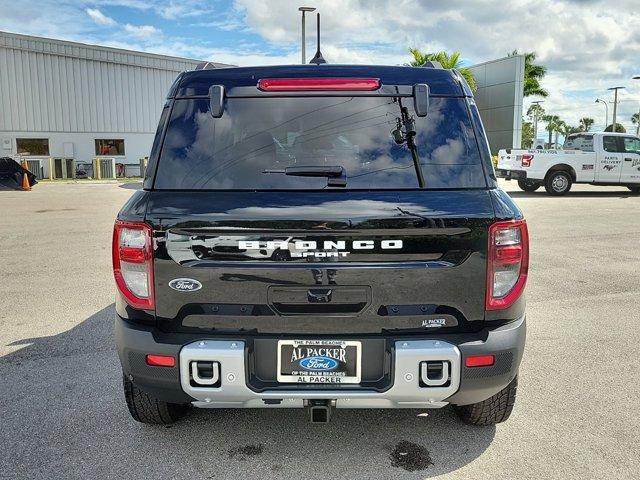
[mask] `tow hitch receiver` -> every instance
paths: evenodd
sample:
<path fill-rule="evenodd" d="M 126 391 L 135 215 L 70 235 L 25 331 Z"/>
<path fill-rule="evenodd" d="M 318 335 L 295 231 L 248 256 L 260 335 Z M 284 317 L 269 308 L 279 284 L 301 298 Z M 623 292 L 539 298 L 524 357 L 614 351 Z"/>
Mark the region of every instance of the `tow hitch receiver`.
<path fill-rule="evenodd" d="M 329 423 L 331 416 L 332 408 L 335 404 L 335 400 L 308 400 L 304 403 L 306 403 L 309 409 L 309 417 L 311 423 Z"/>

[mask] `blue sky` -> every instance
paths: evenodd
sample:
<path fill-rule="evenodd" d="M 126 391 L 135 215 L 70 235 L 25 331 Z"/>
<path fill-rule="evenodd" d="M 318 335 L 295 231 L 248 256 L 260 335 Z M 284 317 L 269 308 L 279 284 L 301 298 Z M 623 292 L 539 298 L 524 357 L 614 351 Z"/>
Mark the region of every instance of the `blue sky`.
<path fill-rule="evenodd" d="M 317 0 L 307 3 L 322 12 L 323 53 L 331 63 L 361 63 L 402 64 L 409 61 L 408 46 L 415 46 L 425 51 L 458 50 L 469 65 L 501 57 L 512 50 L 535 51 L 540 62 L 549 68 L 544 84 L 551 94 L 544 105 L 547 110 L 574 124 L 583 116 L 594 117 L 597 127 L 604 127 L 604 106 L 593 102 L 599 97 L 611 101 L 607 86 L 625 85 L 629 88 L 621 94 L 619 121 L 631 129 L 630 116 L 640 107 L 640 81 L 632 81 L 630 76 L 640 74 L 640 12 L 636 0 L 407 0 Z M 242 65 L 285 63 L 297 63 L 299 59 L 299 0 L 47 0 L 0 0 L 0 30 Z M 308 21 L 308 56 L 313 55 L 315 19 Z"/>

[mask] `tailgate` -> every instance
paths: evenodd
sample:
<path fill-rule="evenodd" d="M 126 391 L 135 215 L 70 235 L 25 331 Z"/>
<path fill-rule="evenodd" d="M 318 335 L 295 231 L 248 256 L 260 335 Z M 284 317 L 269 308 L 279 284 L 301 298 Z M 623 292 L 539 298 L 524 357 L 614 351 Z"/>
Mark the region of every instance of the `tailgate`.
<path fill-rule="evenodd" d="M 508 153 L 504 150 L 500 150 L 498 156 L 497 168 L 505 170 L 522 170 L 522 155 L 528 153 L 525 151 L 517 151 L 513 150 Z"/>
<path fill-rule="evenodd" d="M 147 212 L 147 221 L 153 225 L 155 241 L 154 264 L 157 321 L 164 331 L 273 334 L 378 334 L 387 332 L 422 333 L 436 329 L 475 329 L 483 319 L 486 275 L 487 230 L 494 217 L 489 191 L 472 190 L 383 192 L 208 192 L 204 191 L 152 192 Z"/>

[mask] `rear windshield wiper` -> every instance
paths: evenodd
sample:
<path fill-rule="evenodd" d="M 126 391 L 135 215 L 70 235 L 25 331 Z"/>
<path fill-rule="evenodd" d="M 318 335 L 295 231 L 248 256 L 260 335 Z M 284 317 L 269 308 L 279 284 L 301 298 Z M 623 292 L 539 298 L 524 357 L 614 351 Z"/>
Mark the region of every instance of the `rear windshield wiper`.
<path fill-rule="evenodd" d="M 343 166 L 295 166 L 293 167 L 287 167 L 284 169 L 268 169 L 261 172 L 267 174 L 277 173 L 290 176 L 311 177 L 327 177 L 327 186 L 336 187 L 346 187 L 346 175 Z"/>

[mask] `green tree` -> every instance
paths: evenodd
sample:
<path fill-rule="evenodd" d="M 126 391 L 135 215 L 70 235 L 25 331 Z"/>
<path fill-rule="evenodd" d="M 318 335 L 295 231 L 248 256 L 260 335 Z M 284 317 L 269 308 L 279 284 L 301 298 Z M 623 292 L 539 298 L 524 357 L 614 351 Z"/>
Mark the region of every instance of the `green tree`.
<path fill-rule="evenodd" d="M 632 123 L 635 125 L 640 123 L 640 113 L 634 113 L 631 118 Z"/>
<path fill-rule="evenodd" d="M 562 134 L 566 142 L 566 139 L 569 135 L 583 131 L 582 128 L 573 126 L 570 125 L 565 122 L 561 122 L 560 128 L 559 129 L 559 133 Z"/>
<path fill-rule="evenodd" d="M 564 133 L 568 127 L 568 126 L 565 121 L 564 121 L 560 119 L 555 122 L 554 129 L 554 140 L 555 148 L 558 148 L 559 144 L 559 135 Z"/>
<path fill-rule="evenodd" d="M 524 97 L 536 95 L 543 97 L 547 97 L 549 94 L 547 90 L 541 87 L 540 83 L 546 74 L 547 69 L 544 66 L 535 64 L 536 55 L 535 52 L 525 52 L 524 55 L 525 59 L 524 76 Z M 514 56 L 519 55 L 518 49 L 507 55 L 510 56 Z"/>
<path fill-rule="evenodd" d="M 462 65 L 461 57 L 461 53 L 456 51 L 450 54 L 444 51 L 433 53 L 424 53 L 415 48 L 410 48 L 409 51 L 415 59 L 407 65 L 415 67 L 420 67 L 431 61 L 437 61 L 446 69 L 456 69 L 464 78 L 473 92 L 477 91 L 477 84 L 474 76 L 472 72 L 469 68 Z"/>
<path fill-rule="evenodd" d="M 615 132 L 624 133 L 626 133 L 626 130 L 623 125 L 617 122 L 616 123 L 616 127 Z M 607 126 L 604 131 L 607 132 L 613 132 L 613 124 L 611 124 Z"/>
<path fill-rule="evenodd" d="M 548 132 L 548 147 L 551 148 L 553 136 L 553 133 L 556 133 L 562 122 L 559 116 L 555 115 L 543 115 L 542 119 L 546 124 L 545 130 L 549 131 Z"/>
<path fill-rule="evenodd" d="M 534 131 L 532 122 L 525 121 L 524 117 L 522 120 L 522 148 L 528 149 L 533 147 L 534 138 Z"/>
<path fill-rule="evenodd" d="M 584 117 L 579 120 L 580 129 L 585 132 L 588 132 L 593 124 L 594 124 L 594 119 L 589 117 Z"/>
<path fill-rule="evenodd" d="M 542 118 L 545 114 L 545 110 L 540 104 L 534 103 L 535 104 L 531 104 L 527 111 L 527 116 L 531 119 L 533 119 L 537 116 L 538 119 Z"/>

